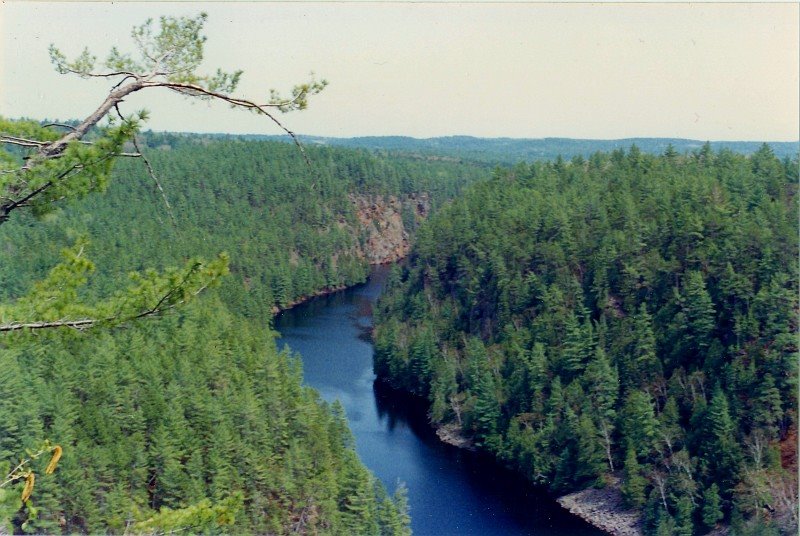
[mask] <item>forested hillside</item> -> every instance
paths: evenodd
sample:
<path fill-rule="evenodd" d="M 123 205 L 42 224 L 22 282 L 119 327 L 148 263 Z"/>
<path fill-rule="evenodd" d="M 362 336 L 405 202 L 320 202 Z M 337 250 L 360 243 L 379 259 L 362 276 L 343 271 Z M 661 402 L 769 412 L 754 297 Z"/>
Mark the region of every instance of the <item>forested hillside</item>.
<path fill-rule="evenodd" d="M 797 159 L 780 161 L 766 145 L 749 157 L 705 146 L 691 154 L 647 155 L 636 149 L 528 165 L 497 172 L 492 182 L 478 184 L 423 225 L 406 266 L 396 270 L 376 314 L 376 374 L 393 385 L 429 399 L 431 420 L 453 438 L 459 435 L 510 464 L 533 481 L 562 493 L 590 486 L 615 486 L 619 477 L 625 504 L 641 511 L 646 534 L 700 534 L 728 522 L 737 534 L 794 533 L 797 522 L 796 474 L 798 266 Z"/>
<path fill-rule="evenodd" d="M 118 162 L 109 189 L 103 196 L 90 196 L 38 222 L 25 218 L 6 224 L 0 237 L 0 247 L 7 254 L 0 258 L 0 298 L 19 296 L 32 276 L 41 277 L 58 258 L 59 250 L 79 236 L 89 236 L 88 253 L 100 269 L 90 280 L 89 290 L 103 296 L 119 286 L 119 278 L 130 270 L 182 264 L 187 258 L 229 253 L 232 275 L 222 281 L 224 303 L 247 316 L 262 319 L 272 314 L 273 306 L 282 307 L 321 290 L 346 286 L 363 281 L 368 271 L 370 230 L 360 221 L 357 207 L 375 204 L 394 212 L 400 232 L 412 233 L 422 218 L 468 183 L 488 174 L 485 169 L 452 163 L 399 157 L 378 157 L 361 150 L 306 147 L 307 162 L 297 147 L 277 142 L 215 141 L 204 137 L 154 133 L 144 137 L 146 155 L 164 191 L 170 210 L 141 161 L 128 159 Z M 386 222 L 375 221 L 379 234 Z M 396 242 L 400 237 L 385 237 Z"/>
<path fill-rule="evenodd" d="M 12 520 L 15 532 L 54 533 L 164 533 L 169 531 L 256 533 L 405 534 L 408 521 L 403 490 L 393 501 L 357 458 L 342 410 L 322 403 L 315 391 L 301 386 L 300 361 L 276 351 L 271 331 L 254 328 L 228 311 L 216 296 L 210 296 L 175 314 L 156 320 L 140 321 L 123 329 L 85 334 L 54 332 L 2 341 L 0 352 L 0 464 L 6 468 L 46 438 L 62 446 L 64 454 L 53 476 L 43 474 L 47 459 L 33 466 L 38 476 L 29 506 L 20 508 L 18 489 L 0 490 L 0 521 Z"/>

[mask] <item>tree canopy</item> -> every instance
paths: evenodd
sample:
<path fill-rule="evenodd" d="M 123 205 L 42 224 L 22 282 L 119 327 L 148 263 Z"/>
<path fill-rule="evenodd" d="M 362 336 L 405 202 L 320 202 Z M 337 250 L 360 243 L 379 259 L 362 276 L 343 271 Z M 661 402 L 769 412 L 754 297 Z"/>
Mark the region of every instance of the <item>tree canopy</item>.
<path fill-rule="evenodd" d="M 796 449 L 798 353 L 796 333 L 798 301 L 797 160 L 781 162 L 766 145 L 749 157 L 724 150 L 715 153 L 708 145 L 693 153 L 652 156 L 635 149 L 498 170 L 492 181 L 477 184 L 421 226 L 407 266 L 397 270 L 377 310 L 375 372 L 391 384 L 428 398 L 435 423 L 461 426 L 462 434 L 534 480 L 560 492 L 622 480 L 622 495 L 630 506 L 641 507 L 648 533 L 691 533 L 725 520 L 746 519 L 761 530 L 776 522 L 790 532 L 797 522 L 796 466 L 782 466 Z"/>

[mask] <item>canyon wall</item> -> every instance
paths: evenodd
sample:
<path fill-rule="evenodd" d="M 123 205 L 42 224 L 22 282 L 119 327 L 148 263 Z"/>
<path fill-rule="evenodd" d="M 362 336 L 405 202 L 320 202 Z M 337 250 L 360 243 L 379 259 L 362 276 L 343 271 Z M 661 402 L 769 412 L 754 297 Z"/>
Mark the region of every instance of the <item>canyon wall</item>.
<path fill-rule="evenodd" d="M 359 242 L 359 254 L 371 264 L 384 264 L 394 262 L 406 256 L 411 248 L 410 235 L 419 223 L 427 217 L 430 210 L 430 201 L 427 193 L 418 193 L 400 198 L 393 196 L 350 195 L 360 227 Z"/>

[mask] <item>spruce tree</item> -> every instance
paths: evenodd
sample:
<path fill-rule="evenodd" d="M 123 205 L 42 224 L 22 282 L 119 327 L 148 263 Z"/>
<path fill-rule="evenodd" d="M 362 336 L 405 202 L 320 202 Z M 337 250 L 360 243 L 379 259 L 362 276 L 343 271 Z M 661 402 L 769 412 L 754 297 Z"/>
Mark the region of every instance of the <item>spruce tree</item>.
<path fill-rule="evenodd" d="M 713 529 L 724 517 L 721 505 L 721 499 L 719 493 L 719 488 L 716 483 L 713 483 L 703 492 L 702 517 L 703 524 L 709 529 Z"/>
<path fill-rule="evenodd" d="M 629 443 L 626 453 L 623 478 L 621 486 L 621 491 L 626 505 L 630 508 L 638 508 L 645 504 L 645 493 L 647 481 L 642 475 L 641 467 L 638 462 L 635 448 Z"/>

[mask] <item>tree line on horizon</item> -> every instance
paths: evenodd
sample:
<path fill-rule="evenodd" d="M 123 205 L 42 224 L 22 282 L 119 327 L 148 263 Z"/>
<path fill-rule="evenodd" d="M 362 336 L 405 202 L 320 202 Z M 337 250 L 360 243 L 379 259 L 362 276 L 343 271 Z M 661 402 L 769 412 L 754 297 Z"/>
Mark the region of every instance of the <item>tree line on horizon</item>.
<path fill-rule="evenodd" d="M 681 154 L 699 150 L 708 142 L 714 151 L 727 150 L 748 155 L 757 152 L 764 143 L 759 141 L 708 141 L 674 138 L 577 139 L 549 137 L 536 139 L 499 137 L 487 138 L 462 135 L 416 138 L 405 136 L 359 136 L 347 138 L 337 138 L 321 136 L 303 135 L 301 139 L 310 144 L 368 149 L 383 154 L 395 154 L 416 155 L 420 158 L 445 158 L 485 165 L 510 165 L 538 160 L 553 160 L 560 157 L 568 160 L 576 156 L 587 158 L 597 152 L 611 152 L 619 149 L 626 150 L 633 144 L 642 152 L 657 155 L 662 154 L 669 148 Z M 790 162 L 800 149 L 800 141 L 766 142 L 779 159 Z M 257 135 L 239 135 L 246 139 L 264 139 L 278 141 L 287 141 L 285 137 Z M 217 135 L 221 137 L 239 137 L 228 135 Z"/>

